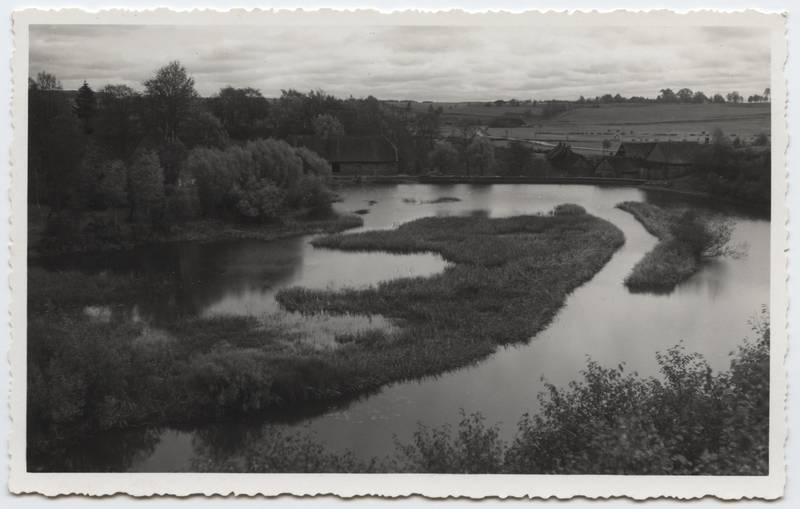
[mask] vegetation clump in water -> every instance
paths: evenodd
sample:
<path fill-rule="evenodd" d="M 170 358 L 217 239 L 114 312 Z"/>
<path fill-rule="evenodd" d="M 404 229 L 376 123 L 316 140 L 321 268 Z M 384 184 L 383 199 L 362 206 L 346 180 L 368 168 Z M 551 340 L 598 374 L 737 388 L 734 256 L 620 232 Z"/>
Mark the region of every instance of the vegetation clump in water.
<path fill-rule="evenodd" d="M 736 254 L 734 249 L 728 246 L 731 234 L 731 227 L 728 223 L 701 216 L 697 212 L 690 210 L 679 212 L 669 211 L 648 203 L 627 201 L 616 205 L 620 209 L 630 213 L 644 226 L 647 231 L 658 238 L 660 242 L 636 264 L 623 283 L 632 291 L 644 291 L 667 292 L 699 270 L 702 259 L 731 254 Z"/>
<path fill-rule="evenodd" d="M 421 204 L 434 204 L 445 203 L 460 202 L 462 199 L 455 197 L 444 196 L 446 197 L 441 197 L 431 200 L 427 200 L 419 202 Z"/>

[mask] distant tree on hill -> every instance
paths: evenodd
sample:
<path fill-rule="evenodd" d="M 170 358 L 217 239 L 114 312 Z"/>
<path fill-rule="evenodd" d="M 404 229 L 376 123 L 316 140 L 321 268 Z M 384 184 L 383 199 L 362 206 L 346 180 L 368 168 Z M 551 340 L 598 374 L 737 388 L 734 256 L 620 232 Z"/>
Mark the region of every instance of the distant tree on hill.
<path fill-rule="evenodd" d="M 45 91 L 54 90 L 61 90 L 62 86 L 61 82 L 57 79 L 55 75 L 45 71 L 41 71 L 37 74 L 35 82 L 33 80 L 33 87 L 37 90 Z"/>
<path fill-rule="evenodd" d="M 693 96 L 692 98 L 692 102 L 700 104 L 704 103 L 709 102 L 709 98 L 701 91 L 696 91 Z"/>
<path fill-rule="evenodd" d="M 771 90 L 768 86 L 767 88 L 765 88 L 763 93 L 764 101 L 769 102 L 770 102 L 771 98 Z"/>
<path fill-rule="evenodd" d="M 691 102 L 694 96 L 694 94 L 692 90 L 688 88 L 682 88 L 676 94 L 679 101 L 685 103 Z"/>
<path fill-rule="evenodd" d="M 712 101 L 714 103 L 725 103 L 726 101 L 725 97 L 718 93 L 714 94 Z"/>
<path fill-rule="evenodd" d="M 93 130 L 92 121 L 97 112 L 97 102 L 94 91 L 89 86 L 85 80 L 80 88 L 79 88 L 72 107 L 74 113 L 79 120 L 84 133 L 91 134 Z"/>
<path fill-rule="evenodd" d="M 743 98 L 742 97 L 739 93 L 738 91 L 732 91 L 726 95 L 727 101 L 730 102 L 734 103 L 738 103 L 742 102 Z"/>
<path fill-rule="evenodd" d="M 664 89 L 661 89 L 657 100 L 668 103 L 673 103 L 678 101 L 678 97 L 672 89 L 668 88 Z"/>
<path fill-rule="evenodd" d="M 765 146 L 769 145 L 769 138 L 766 133 L 760 132 L 755 138 L 753 142 L 753 145 L 758 146 Z"/>
<path fill-rule="evenodd" d="M 605 103 L 609 103 L 614 101 L 614 96 L 613 96 L 610 94 L 604 94 L 600 99 L 601 102 Z"/>

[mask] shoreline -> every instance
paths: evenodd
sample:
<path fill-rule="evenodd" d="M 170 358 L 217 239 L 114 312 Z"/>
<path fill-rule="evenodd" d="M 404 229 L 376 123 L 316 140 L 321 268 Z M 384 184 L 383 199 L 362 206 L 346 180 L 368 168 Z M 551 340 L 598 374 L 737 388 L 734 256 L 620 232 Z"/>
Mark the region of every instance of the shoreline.
<path fill-rule="evenodd" d="M 198 220 L 187 223 L 174 232 L 153 235 L 145 238 L 135 238 L 121 239 L 117 242 L 107 244 L 103 246 L 90 246 L 86 249 L 54 249 L 42 248 L 39 241 L 32 241 L 28 247 L 28 261 L 57 256 L 113 252 L 153 245 L 186 242 L 206 243 L 235 240 L 261 240 L 265 242 L 306 235 L 337 233 L 363 225 L 363 218 L 353 214 L 338 215 L 334 213 L 331 217 L 316 219 L 299 219 L 291 218 L 280 224 L 262 225 L 246 225 L 218 220 Z"/>
<path fill-rule="evenodd" d="M 426 176 L 404 175 L 374 175 L 372 176 L 338 176 L 333 179 L 338 185 L 387 184 L 433 184 L 446 185 L 465 184 L 480 185 L 503 184 L 534 184 L 557 185 L 589 185 L 615 187 L 631 187 L 647 191 L 668 193 L 694 199 L 709 200 L 713 202 L 741 207 L 751 212 L 770 213 L 770 203 L 754 203 L 715 195 L 708 192 L 674 188 L 660 185 L 648 184 L 646 179 L 628 178 L 580 177 L 554 177 L 550 178 L 515 176 Z"/>

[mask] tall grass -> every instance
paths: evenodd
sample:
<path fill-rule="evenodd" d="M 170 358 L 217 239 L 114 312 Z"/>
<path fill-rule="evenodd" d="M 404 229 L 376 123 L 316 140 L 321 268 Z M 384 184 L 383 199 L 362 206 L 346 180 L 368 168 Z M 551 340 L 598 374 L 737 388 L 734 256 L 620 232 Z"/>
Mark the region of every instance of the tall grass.
<path fill-rule="evenodd" d="M 736 250 L 728 246 L 732 227 L 726 222 L 699 215 L 694 211 L 672 212 L 648 203 L 636 202 L 622 202 L 616 207 L 632 214 L 644 227 L 650 233 L 659 239 L 659 243 L 636 264 L 623 283 L 632 291 L 647 292 L 670 292 L 680 283 L 698 271 L 704 258 L 736 254 Z"/>

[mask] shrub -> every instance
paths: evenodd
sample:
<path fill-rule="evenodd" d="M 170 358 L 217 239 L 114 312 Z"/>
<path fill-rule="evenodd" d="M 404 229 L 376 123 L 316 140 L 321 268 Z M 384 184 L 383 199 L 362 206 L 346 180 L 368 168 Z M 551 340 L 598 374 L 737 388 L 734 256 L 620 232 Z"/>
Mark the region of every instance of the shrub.
<path fill-rule="evenodd" d="M 295 152 L 302 161 L 303 169 L 304 174 L 318 177 L 324 180 L 329 179 L 332 173 L 332 170 L 330 164 L 316 153 L 305 147 L 295 147 Z"/>
<path fill-rule="evenodd" d="M 266 222 L 273 221 L 279 218 L 284 210 L 285 204 L 285 193 L 273 183 L 266 179 L 261 179 L 242 187 L 236 186 L 232 193 L 235 200 L 235 209 L 243 218 L 260 222 Z"/>
<path fill-rule="evenodd" d="M 191 151 L 187 159 L 187 170 L 195 180 L 199 202 L 205 215 L 219 215 L 228 204 L 231 190 L 240 172 L 247 167 L 247 157 L 239 147 L 232 147 L 224 151 L 205 148 L 196 148 Z"/>
<path fill-rule="evenodd" d="M 673 220 L 669 230 L 673 237 L 686 245 L 695 257 L 715 257 L 731 253 L 727 246 L 730 240 L 732 231 L 732 226 L 729 221 L 707 218 L 703 219 L 694 211 L 688 210 Z"/>
<path fill-rule="evenodd" d="M 296 154 L 294 149 L 285 141 L 272 139 L 260 139 L 246 143 L 245 148 L 252 158 L 255 177 L 269 180 L 279 187 L 289 187 L 295 182 L 303 172 L 303 160 Z"/>
<path fill-rule="evenodd" d="M 560 204 L 553 208 L 552 214 L 555 216 L 578 216 L 586 214 L 586 210 L 581 206 L 574 204 Z"/>
<path fill-rule="evenodd" d="M 307 209 L 312 212 L 326 212 L 331 210 L 331 194 L 321 179 L 311 175 L 302 175 L 287 191 L 287 203 L 290 207 Z"/>

